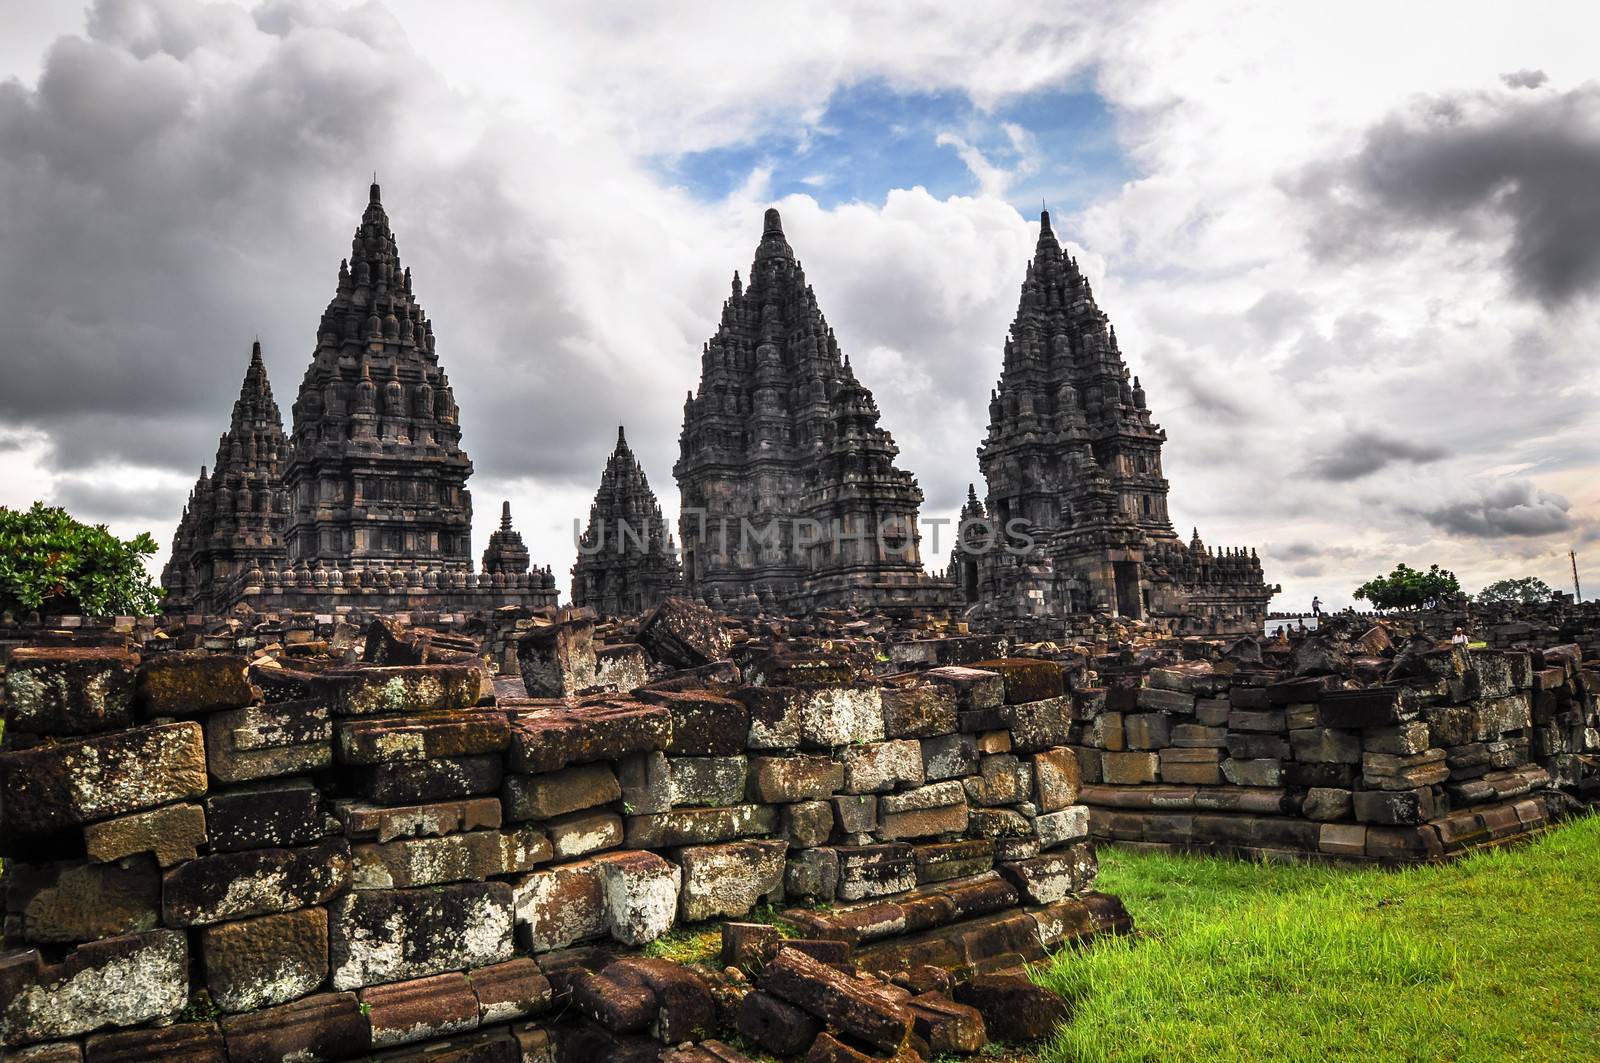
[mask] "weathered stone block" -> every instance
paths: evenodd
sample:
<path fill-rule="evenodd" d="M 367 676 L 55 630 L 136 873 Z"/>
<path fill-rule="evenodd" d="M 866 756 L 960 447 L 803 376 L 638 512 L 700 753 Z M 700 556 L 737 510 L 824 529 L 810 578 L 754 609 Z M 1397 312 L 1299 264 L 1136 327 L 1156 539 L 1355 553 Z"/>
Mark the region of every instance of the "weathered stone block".
<path fill-rule="evenodd" d="M 10 1046 L 77 1036 L 109 1026 L 131 1026 L 175 1015 L 188 999 L 188 956 L 185 935 L 179 931 L 159 930 L 104 939 L 78 946 L 57 963 L 45 964 L 36 950 L 15 951 L 0 957 L 0 1017 L 1 1043 Z"/>
<path fill-rule="evenodd" d="M 1032 755 L 1031 760 L 1034 776 L 1033 798 L 1040 811 L 1046 813 L 1060 810 L 1076 803 L 1080 794 L 1082 781 L 1077 757 L 1070 748 L 1057 747 Z"/>
<path fill-rule="evenodd" d="M 653 940 L 671 928 L 678 906 L 681 884 L 680 869 L 657 854 L 641 851 L 626 851 L 606 854 L 595 859 L 594 864 L 602 892 L 605 928 L 612 938 L 627 945 L 638 946 Z"/>
<path fill-rule="evenodd" d="M 838 847 L 839 873 L 837 896 L 841 901 L 854 901 L 901 892 L 915 887 L 916 877 L 912 846 L 902 842 L 854 847 Z"/>
<path fill-rule="evenodd" d="M 977 662 L 976 668 L 996 673 L 1001 677 L 1003 685 L 1003 699 L 1006 704 L 1018 704 L 1059 697 L 1065 692 L 1065 671 L 1058 662 L 1031 658 L 1002 658 Z"/>
<path fill-rule="evenodd" d="M 881 696 L 884 718 L 884 734 L 889 739 L 923 739 L 951 733 L 957 729 L 958 720 L 955 694 L 950 688 L 928 683 L 916 682 L 884 689 Z"/>
<path fill-rule="evenodd" d="M 170 926 L 195 926 L 321 904 L 349 887 L 351 870 L 349 841 L 340 838 L 297 849 L 263 849 L 202 857 L 169 870 L 163 878 L 162 901 L 163 919 Z"/>
<path fill-rule="evenodd" d="M 1059 1026 L 1070 1018 L 1069 1004 L 1062 997 L 1034 984 L 1026 976 L 1006 974 L 982 974 L 956 987 L 957 1002 L 976 1008 L 982 1016 L 988 1036 L 993 1040 L 1024 1044 L 1043 1040 L 1053 1035 Z"/>
<path fill-rule="evenodd" d="M 672 756 L 667 758 L 667 773 L 669 784 L 669 804 L 676 806 L 704 806 L 717 807 L 737 804 L 743 801 L 747 790 L 748 762 L 744 756 L 703 756 L 684 757 Z"/>
<path fill-rule="evenodd" d="M 962 779 L 967 797 L 974 805 L 994 806 L 1018 803 L 1032 797 L 1033 773 L 1031 765 L 1008 753 L 980 756 L 978 775 Z"/>
<path fill-rule="evenodd" d="M 786 897 L 795 901 L 815 903 L 831 903 L 836 894 L 839 875 L 839 860 L 835 849 L 820 847 L 791 852 L 786 862 L 784 876 L 784 892 Z"/>
<path fill-rule="evenodd" d="M 997 864 L 997 868 L 1002 876 L 1017 889 L 1027 904 L 1050 904 L 1064 899 L 1089 887 L 1097 872 L 1097 863 L 1092 847 L 1086 843 L 1080 843 L 1069 848 L 1030 859 Z"/>
<path fill-rule="evenodd" d="M 503 752 L 510 743 L 510 729 L 505 712 L 487 711 L 462 711 L 423 716 L 362 718 L 339 721 L 336 727 L 336 742 L 340 762 L 348 764 L 374 764 Z"/>
<path fill-rule="evenodd" d="M 101 862 L 112 861 L 145 852 L 154 854 L 159 866 L 164 868 L 194 858 L 198 847 L 207 841 L 205 815 L 201 806 L 193 804 L 174 804 L 83 826 L 85 851 L 90 860 Z"/>
<path fill-rule="evenodd" d="M 331 710 L 315 699 L 255 706 L 211 714 L 205 721 L 206 757 L 211 776 L 219 783 L 234 783 L 311 772 L 330 767 L 333 761 Z"/>
<path fill-rule="evenodd" d="M 525 947 L 535 952 L 549 951 L 605 935 L 607 931 L 605 890 L 595 858 L 535 871 L 514 883 L 516 922 L 526 928 Z"/>
<path fill-rule="evenodd" d="M 1146 752 L 1106 752 L 1101 755 L 1101 777 L 1106 784 L 1125 785 L 1155 782 L 1159 771 L 1158 754 Z"/>
<path fill-rule="evenodd" d="M 137 658 L 121 649 L 94 647 L 20 647 L 10 652 L 4 677 L 6 726 L 12 731 L 46 735 L 74 735 L 126 728 L 133 724 L 133 696 Z"/>
<path fill-rule="evenodd" d="M 326 910 L 317 907 L 206 927 L 199 936 L 207 987 L 216 1006 L 226 1012 L 243 1012 L 281 1004 L 306 995 L 322 984 L 328 973 L 328 923 Z"/>
<path fill-rule="evenodd" d="M 1362 759 L 1362 782 L 1370 789 L 1404 790 L 1444 783 L 1449 778 L 1450 770 L 1444 749 L 1431 749 L 1419 754 L 1405 756 L 1377 753 L 1364 753 Z"/>
<path fill-rule="evenodd" d="M 1152 686 L 1140 688 L 1136 700 L 1137 707 L 1147 713 L 1189 715 L 1195 712 L 1197 699 L 1194 693 L 1160 688 Z"/>
<path fill-rule="evenodd" d="M 641 623 L 638 640 L 653 657 L 672 667 L 689 668 L 726 658 L 730 647 L 730 639 L 718 618 L 709 608 L 684 598 L 673 597 L 665 600 L 647 615 Z"/>
<path fill-rule="evenodd" d="M 749 762 L 749 783 L 751 796 L 758 801 L 772 803 L 785 803 L 829 797 L 844 786 L 845 767 L 828 756 L 795 755 L 786 757 L 750 757 Z"/>
<path fill-rule="evenodd" d="M 504 816 L 511 821 L 551 818 L 573 812 L 608 804 L 622 798 L 622 790 L 616 774 L 608 763 L 592 763 L 538 775 L 511 774 L 504 779 Z"/>
<path fill-rule="evenodd" d="M 624 836 L 623 822 L 621 816 L 607 810 L 589 810 L 555 818 L 543 823 L 554 857 L 559 860 L 581 856 L 622 845 Z"/>
<path fill-rule="evenodd" d="M 221 1024 L 230 1063 L 281 1063 L 286 1060 L 308 1063 L 327 1063 L 366 1056 L 371 1044 L 370 1023 L 360 1009 L 356 993 L 321 993 L 281 1006 L 223 1018 Z"/>
<path fill-rule="evenodd" d="M 775 808 L 766 804 L 746 804 L 721 808 L 681 809 L 654 815 L 628 817 L 625 822 L 625 844 L 632 848 L 651 849 L 690 844 L 703 844 L 743 837 L 770 834 L 776 830 L 778 817 Z"/>
<path fill-rule="evenodd" d="M 480 1021 L 478 1001 L 471 985 L 462 973 L 453 972 L 401 982 L 364 988 L 359 994 L 362 1008 L 371 1026 L 373 1047 L 383 1047 L 442 1037 L 476 1028 Z"/>
<path fill-rule="evenodd" d="M 813 847 L 824 844 L 828 839 L 832 829 L 834 817 L 831 805 L 823 801 L 810 801 L 780 806 L 780 828 L 782 836 L 793 848 L 800 849 Z"/>
<path fill-rule="evenodd" d="M 1279 760 L 1288 760 L 1291 754 L 1290 742 L 1284 734 L 1241 733 L 1232 733 L 1227 736 L 1225 747 L 1229 757 L 1238 760 L 1270 759 Z M 1314 748 L 1308 746 L 1308 751 L 1317 752 Z"/>
<path fill-rule="evenodd" d="M 381 843 L 404 837 L 440 836 L 465 831 L 500 828 L 502 821 L 501 799 L 497 797 L 477 797 L 410 806 L 391 807 L 352 802 L 340 805 L 339 814 L 345 825 L 346 834 L 352 838 L 371 838 Z"/>
<path fill-rule="evenodd" d="M 247 662 L 244 658 L 201 651 L 180 651 L 153 656 L 144 662 L 139 672 L 138 693 L 140 703 L 147 717 L 189 716 L 250 705 L 257 697 L 247 676 Z"/>
<path fill-rule="evenodd" d="M 1393 825 L 1422 824 L 1435 816 L 1438 811 L 1434 789 L 1430 786 L 1407 790 L 1368 790 L 1356 791 L 1353 796 L 1355 818 L 1360 822 Z"/>
<path fill-rule="evenodd" d="M 977 772 L 979 753 L 975 736 L 971 734 L 949 734 L 921 740 L 920 745 L 923 758 L 924 778 L 928 782 L 957 778 Z"/>
<path fill-rule="evenodd" d="M 335 716 L 440 712 L 469 708 L 477 703 L 485 685 L 485 675 L 480 662 L 467 664 L 432 664 L 405 666 L 353 666 L 329 670 L 318 677 L 317 687 L 329 702 Z"/>
<path fill-rule="evenodd" d="M 745 749 L 745 739 L 750 727 L 750 710 L 741 701 L 704 691 L 676 691 L 642 690 L 637 694 L 641 700 L 665 707 L 671 715 L 671 739 L 666 752 L 680 756 L 724 756 L 742 754 Z"/>
<path fill-rule="evenodd" d="M 205 752 L 201 728 L 192 721 L 134 729 L 0 754 L 0 801 L 4 807 L 7 838 L 23 838 L 129 813 L 204 794 L 207 788 Z"/>
<path fill-rule="evenodd" d="M 1222 782 L 1221 765 L 1223 750 L 1218 748 L 1188 748 L 1172 747 L 1159 751 L 1161 781 L 1168 784 L 1217 785 Z"/>
<path fill-rule="evenodd" d="M 346 989 L 505 961 L 512 956 L 513 891 L 507 883 L 463 883 L 417 890 L 363 891 L 341 897 L 329 905 L 331 981 L 335 989 Z"/>
<path fill-rule="evenodd" d="M 1075 805 L 1054 812 L 1041 814 L 1034 821 L 1034 827 L 1043 849 L 1047 850 L 1068 844 L 1078 842 L 1088 837 L 1090 827 L 1088 806 Z"/>
<path fill-rule="evenodd" d="M 71 1063 L 142 1063 L 157 1059 L 174 1063 L 227 1063 L 226 1047 L 220 1028 L 209 1021 L 174 1025 L 159 1029 L 144 1029 L 94 1035 L 88 1039 L 80 1057 L 76 1044 L 72 1045 Z M 45 1057 L 36 1058 L 24 1051 L 15 1056 L 15 1063 L 46 1063 Z"/>
<path fill-rule="evenodd" d="M 232 852 L 255 848 L 297 846 L 314 842 L 328 833 L 328 817 L 320 791 L 307 780 L 299 779 L 273 783 L 265 783 L 209 793 L 205 802 L 205 820 L 212 853 Z"/>
<path fill-rule="evenodd" d="M 993 839 L 973 838 L 950 842 L 920 844 L 914 847 L 914 858 L 917 884 L 937 883 L 984 873 L 993 867 L 995 848 Z"/>
<path fill-rule="evenodd" d="M 842 752 L 844 771 L 843 789 L 850 793 L 874 793 L 890 791 L 899 786 L 921 786 L 924 776 L 921 745 L 915 740 L 893 740 L 849 747 Z"/>
<path fill-rule="evenodd" d="M 831 798 L 829 802 L 833 812 L 834 821 L 840 833 L 848 835 L 866 833 L 875 829 L 877 824 L 877 798 L 873 795 L 838 795 Z"/>
<path fill-rule="evenodd" d="M 884 739 L 884 724 L 880 689 L 874 685 L 807 688 L 798 700 L 799 715 L 798 720 L 801 747 L 829 748 L 857 743 L 875 742 Z"/>
<path fill-rule="evenodd" d="M 23 942 L 59 944 L 88 941 L 154 929 L 160 924 L 160 877 L 153 857 L 142 854 L 113 863 L 55 863 L 35 866 L 8 860 L 5 871 L 6 911 L 15 919 Z"/>
<path fill-rule="evenodd" d="M 670 743 L 672 716 L 667 708 L 635 702 L 584 704 L 568 708 L 515 711 L 512 741 L 506 762 L 513 771 L 532 773 L 553 772 L 572 764 L 618 761 L 637 753 L 665 750 Z"/>
<path fill-rule="evenodd" d="M 689 923 L 722 916 L 741 916 L 751 911 L 760 898 L 779 889 L 783 881 L 787 843 L 782 841 L 748 841 L 711 846 L 685 847 L 678 855 L 683 874 L 679 905 L 680 918 Z"/>
<path fill-rule="evenodd" d="M 801 1008 L 847 1034 L 884 1051 L 893 1052 L 903 1046 L 910 1034 L 911 1018 L 906 1009 L 889 995 L 876 991 L 868 985 L 793 949 L 782 949 L 764 972 L 761 985 L 766 992 Z"/>
<path fill-rule="evenodd" d="M 995 672 L 978 668 L 958 666 L 944 666 L 921 673 L 922 679 L 950 690 L 956 699 L 958 711 L 979 711 L 996 707 L 1005 702 L 1005 680 Z"/>
<path fill-rule="evenodd" d="M 451 834 L 446 836 L 400 839 L 381 844 L 363 843 L 352 848 L 352 886 L 356 889 L 387 889 L 417 887 L 464 880 L 481 880 L 497 875 L 523 872 L 552 859 L 552 846 L 542 829 L 528 827 L 501 832 L 493 830 Z"/>
<path fill-rule="evenodd" d="M 521 957 L 506 962 L 470 971 L 468 977 L 478 1001 L 480 1020 L 483 1024 L 502 1022 L 544 1012 L 551 1004 L 552 990 L 550 983 L 531 958 Z"/>
<path fill-rule="evenodd" d="M 1319 709 L 1324 726 L 1340 728 L 1364 728 L 1390 726 L 1415 718 L 1419 711 L 1415 692 L 1402 687 L 1374 687 L 1361 690 L 1327 692 L 1320 698 Z"/>
<path fill-rule="evenodd" d="M 1232 758 L 1223 761 L 1221 767 L 1224 776 L 1230 784 L 1237 786 L 1271 787 L 1281 785 L 1283 777 L 1283 761 L 1275 759 L 1256 759 L 1248 760 Z"/>
<path fill-rule="evenodd" d="M 1294 757 L 1298 761 L 1314 763 L 1360 763 L 1363 738 L 1357 733 L 1329 728 L 1310 728 L 1290 731 L 1289 735 Z"/>
<path fill-rule="evenodd" d="M 628 956 L 613 961 L 602 970 L 602 975 L 616 984 L 647 988 L 655 1000 L 656 1010 L 651 1032 L 659 1041 L 669 1044 L 682 1043 L 708 1036 L 716 1029 L 718 1008 L 710 985 L 696 972 L 685 966 L 662 959 L 637 956 Z"/>
<path fill-rule="evenodd" d="M 1348 818 L 1353 809 L 1351 791 L 1337 788 L 1321 787 L 1313 787 L 1308 790 L 1302 804 L 1302 812 L 1309 819 L 1320 821 L 1330 821 Z"/>
<path fill-rule="evenodd" d="M 594 624 L 591 619 L 580 618 L 533 628 L 517 641 L 517 655 L 521 677 L 529 697 L 570 697 L 595 686 L 597 681 L 597 664 L 593 638 Z"/>
<path fill-rule="evenodd" d="M 373 765 L 360 770 L 359 792 L 371 801 L 388 804 L 407 804 L 439 801 L 490 793 L 500 789 L 503 777 L 503 762 L 501 756 L 484 755 Z"/>
<path fill-rule="evenodd" d="M 804 1010 L 767 993 L 757 990 L 745 994 L 738 1008 L 736 1022 L 740 1034 L 768 1053 L 781 1057 L 798 1056 L 810 1046 L 822 1030 L 823 1022 Z"/>

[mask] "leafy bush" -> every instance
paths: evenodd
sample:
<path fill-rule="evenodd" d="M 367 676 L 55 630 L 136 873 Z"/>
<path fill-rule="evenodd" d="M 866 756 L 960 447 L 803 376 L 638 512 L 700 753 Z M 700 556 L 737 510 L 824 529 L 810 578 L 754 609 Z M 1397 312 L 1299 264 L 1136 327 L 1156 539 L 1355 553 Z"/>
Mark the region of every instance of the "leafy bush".
<path fill-rule="evenodd" d="M 1454 574 L 1434 564 L 1425 572 L 1413 569 L 1401 562 L 1390 575 L 1378 577 L 1362 585 L 1354 591 L 1353 597 L 1370 601 L 1374 607 L 1381 609 L 1406 608 L 1425 608 L 1439 605 L 1446 599 L 1461 594 L 1461 587 Z"/>
<path fill-rule="evenodd" d="M 1475 598 L 1477 602 L 1484 605 L 1501 604 L 1536 604 L 1550 601 L 1553 594 L 1552 588 L 1537 577 L 1503 579 L 1490 584 L 1482 589 Z"/>
<path fill-rule="evenodd" d="M 157 611 L 162 593 L 149 576 L 142 559 L 155 553 L 157 544 L 147 532 L 123 542 L 102 526 L 90 526 L 73 519 L 64 509 L 36 502 L 27 512 L 0 507 L 0 609 L 21 612 L 37 611 L 46 615 L 77 613 L 88 615 L 145 615 Z"/>

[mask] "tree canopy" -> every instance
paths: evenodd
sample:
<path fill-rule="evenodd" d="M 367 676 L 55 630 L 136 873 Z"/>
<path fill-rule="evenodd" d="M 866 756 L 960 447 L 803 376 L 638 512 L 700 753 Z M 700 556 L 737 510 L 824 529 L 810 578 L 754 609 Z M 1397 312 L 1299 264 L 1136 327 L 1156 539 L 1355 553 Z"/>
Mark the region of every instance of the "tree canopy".
<path fill-rule="evenodd" d="M 26 511 L 0 507 L 0 609 L 16 612 L 37 611 L 45 615 L 79 613 L 87 615 L 147 615 L 158 610 L 162 591 L 153 582 L 142 560 L 157 550 L 155 541 L 147 532 L 125 541 L 113 536 L 104 525 L 91 526 L 75 520 L 63 509 L 36 502 Z"/>
<path fill-rule="evenodd" d="M 1475 598 L 1476 602 L 1483 605 L 1502 604 L 1535 604 L 1550 601 L 1554 591 L 1544 581 L 1536 577 L 1502 579 L 1484 587 Z"/>
<path fill-rule="evenodd" d="M 1426 572 L 1414 569 L 1400 562 L 1388 576 L 1381 576 L 1364 583 L 1354 591 L 1354 598 L 1370 601 L 1375 608 L 1384 609 L 1407 608 L 1426 608 L 1440 605 L 1445 599 L 1461 594 L 1461 586 L 1453 573 L 1433 563 Z"/>

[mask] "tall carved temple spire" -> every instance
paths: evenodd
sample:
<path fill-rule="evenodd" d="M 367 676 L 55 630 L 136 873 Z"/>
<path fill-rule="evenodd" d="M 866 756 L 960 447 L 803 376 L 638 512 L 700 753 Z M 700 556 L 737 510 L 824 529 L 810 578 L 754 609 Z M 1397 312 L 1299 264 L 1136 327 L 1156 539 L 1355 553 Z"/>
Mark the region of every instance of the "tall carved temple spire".
<path fill-rule="evenodd" d="M 229 427 L 220 438 L 211 476 L 203 466 L 176 532 L 172 554 L 161 575 L 170 610 L 214 613 L 224 607 L 227 585 L 252 571 L 279 568 L 285 558 L 284 534 L 289 516 L 283 490 L 283 470 L 288 458 L 288 444 L 257 339 L 253 346 L 238 398 L 234 402 Z"/>
<path fill-rule="evenodd" d="M 669 595 L 681 593 L 682 576 L 675 545 L 643 469 L 626 440 L 624 428 L 619 426 L 616 445 L 606 464 L 572 571 L 572 604 L 591 607 L 604 616 L 631 616 L 650 608 Z"/>
<path fill-rule="evenodd" d="M 498 529 L 492 533 L 482 559 L 482 570 L 489 575 L 528 572 L 531 562 L 531 556 L 520 534 L 513 526 L 509 499 L 502 502 L 501 520 Z"/>
<path fill-rule="evenodd" d="M 293 458 L 285 475 L 293 504 L 288 540 L 290 562 L 297 566 L 337 565 L 355 570 L 378 568 L 471 572 L 471 500 L 465 484 L 473 466 L 461 446 L 457 409 L 447 376 L 439 364 L 432 325 L 413 293 L 410 272 L 402 266 L 378 185 L 374 182 L 348 258 L 340 264 L 336 291 L 321 319 L 316 347 L 294 405 Z"/>
<path fill-rule="evenodd" d="M 1107 612 L 1130 617 L 1168 617 L 1190 629 L 1260 630 L 1271 594 L 1258 569 L 1227 578 L 1228 590 L 1220 594 L 1207 569 L 1195 564 L 1171 524 L 1160 454 L 1167 435 L 1150 417 L 1145 391 L 1124 363 L 1114 329 L 1096 303 L 1088 280 L 1061 246 L 1044 211 L 1034 256 L 1027 266 L 1015 318 L 1005 343 L 1001 376 L 991 397 L 989 431 L 977 454 L 987 484 L 988 517 L 1014 541 L 1025 535 L 1038 543 L 1031 556 L 1017 551 L 993 555 L 984 562 L 981 596 L 999 612 Z"/>
<path fill-rule="evenodd" d="M 857 384 L 784 233 L 778 210 L 768 209 L 747 282 L 736 274 L 716 332 L 703 349 L 700 386 L 687 400 L 676 475 L 684 508 L 680 524 L 688 592 L 712 601 L 781 607 L 789 612 L 839 605 L 927 607 L 942 605 L 950 588 L 927 580 L 921 570 L 916 522 L 922 495 L 913 478 L 893 466 L 894 446 L 866 389 Z"/>

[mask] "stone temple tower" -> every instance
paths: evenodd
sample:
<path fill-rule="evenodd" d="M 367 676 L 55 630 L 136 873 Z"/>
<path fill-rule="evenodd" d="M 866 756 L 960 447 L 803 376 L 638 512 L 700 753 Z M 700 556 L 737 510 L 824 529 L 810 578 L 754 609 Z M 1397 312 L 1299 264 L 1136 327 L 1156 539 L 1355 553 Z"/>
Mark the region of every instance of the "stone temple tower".
<path fill-rule="evenodd" d="M 682 593 L 682 575 L 673 540 L 644 471 L 627 442 L 623 428 L 619 427 L 616 445 L 605 466 L 573 571 L 572 604 L 593 607 L 601 616 L 633 616 L 658 604 L 665 597 Z"/>
<path fill-rule="evenodd" d="M 172 553 L 161 577 L 169 611 L 218 612 L 225 606 L 230 584 L 251 571 L 280 567 L 285 556 L 284 534 L 288 521 L 287 500 L 283 493 L 283 472 L 288 459 L 288 443 L 257 340 L 253 345 L 240 393 L 233 406 L 229 427 L 220 438 L 210 476 L 203 467 L 190 496 L 176 533 Z"/>
<path fill-rule="evenodd" d="M 465 484 L 473 466 L 461 446 L 458 412 L 448 378 L 439 364 L 432 326 L 414 295 L 410 270 L 403 268 L 376 182 L 346 260 L 340 264 L 337 289 L 318 326 L 316 348 L 294 404 L 293 456 L 285 475 L 293 513 L 287 535 L 288 559 L 292 567 L 315 569 L 325 562 L 358 573 L 369 570 L 436 573 L 429 585 L 447 585 L 455 573 L 471 573 L 471 498 Z"/>
<path fill-rule="evenodd" d="M 870 393 L 854 377 L 783 232 L 778 212 L 769 208 L 746 286 L 735 273 L 716 333 L 704 347 L 699 388 L 687 397 L 676 474 L 683 507 L 680 523 L 685 582 L 690 595 L 732 608 L 784 613 L 843 606 L 909 611 L 948 608 L 950 587 L 922 573 L 917 522 L 922 495 L 913 477 L 894 466 L 895 445 L 882 427 Z"/>
<path fill-rule="evenodd" d="M 1035 254 L 1026 270 L 1017 313 L 1005 344 L 1001 377 L 991 397 L 989 431 L 977 453 L 987 484 L 987 517 L 1014 548 L 982 557 L 977 598 L 1002 616 L 1094 612 L 1161 621 L 1181 631 L 1260 631 L 1273 589 L 1265 584 L 1253 552 L 1206 550 L 1197 537 L 1186 545 L 1174 531 L 1167 510 L 1168 483 L 1161 467 L 1166 434 L 1152 419 L 1139 378 L 1131 378 L 1108 318 L 1097 306 L 1088 280 L 1059 243 L 1044 212 Z"/>

